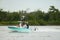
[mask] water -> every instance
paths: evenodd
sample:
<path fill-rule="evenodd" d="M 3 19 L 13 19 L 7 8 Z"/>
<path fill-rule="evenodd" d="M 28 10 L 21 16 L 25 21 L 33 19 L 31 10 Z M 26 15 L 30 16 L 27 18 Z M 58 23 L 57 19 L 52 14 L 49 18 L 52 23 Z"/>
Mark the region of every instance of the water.
<path fill-rule="evenodd" d="M 36 29 L 38 30 L 27 33 L 14 32 L 10 31 L 8 28 L 8 26 L 0 26 L 0 40 L 60 40 L 60 26 L 31 26 L 29 27 L 33 30 L 34 28 L 38 28 Z"/>

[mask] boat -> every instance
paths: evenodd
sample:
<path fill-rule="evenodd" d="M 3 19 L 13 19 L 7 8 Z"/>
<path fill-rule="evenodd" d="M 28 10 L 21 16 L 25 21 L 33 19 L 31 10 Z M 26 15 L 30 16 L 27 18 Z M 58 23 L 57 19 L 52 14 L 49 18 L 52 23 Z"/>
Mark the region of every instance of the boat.
<path fill-rule="evenodd" d="M 13 31 L 24 32 L 30 32 L 32 30 L 29 29 L 28 22 L 25 23 L 25 19 L 24 21 L 25 17 L 26 16 L 22 16 L 21 19 L 22 20 L 17 22 L 19 22 L 19 25 L 20 27 L 15 26 L 17 27 L 9 26 L 8 28 Z M 23 26 L 24 26 L 24 27 L 23 28 Z"/>
<path fill-rule="evenodd" d="M 12 26 L 8 27 L 10 30 L 20 32 L 30 32 L 32 30 L 30 29 L 24 28 L 14 27 L 10 27 Z"/>

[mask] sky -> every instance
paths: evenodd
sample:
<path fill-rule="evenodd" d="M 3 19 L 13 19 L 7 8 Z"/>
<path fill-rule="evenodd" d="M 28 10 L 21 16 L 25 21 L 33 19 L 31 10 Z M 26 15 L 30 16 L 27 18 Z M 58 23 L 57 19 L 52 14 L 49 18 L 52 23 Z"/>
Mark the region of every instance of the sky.
<path fill-rule="evenodd" d="M 58 9 L 60 10 L 60 0 L 0 0 L 0 8 L 6 11 L 16 11 L 23 10 L 30 11 L 34 11 L 39 9 L 43 11 L 47 12 L 51 5 L 52 6 L 53 5 L 54 6 Z"/>

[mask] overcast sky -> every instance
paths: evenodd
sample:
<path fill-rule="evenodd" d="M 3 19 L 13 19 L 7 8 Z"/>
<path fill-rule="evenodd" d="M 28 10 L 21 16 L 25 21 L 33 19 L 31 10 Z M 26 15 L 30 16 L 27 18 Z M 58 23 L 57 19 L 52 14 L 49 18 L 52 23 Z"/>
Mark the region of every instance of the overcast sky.
<path fill-rule="evenodd" d="M 1 8 L 7 11 L 7 10 L 10 11 L 15 11 L 22 10 L 31 11 L 39 9 L 45 11 L 47 11 L 50 6 L 52 5 L 59 9 L 60 9 L 60 0 L 0 0 L 0 8 Z"/>

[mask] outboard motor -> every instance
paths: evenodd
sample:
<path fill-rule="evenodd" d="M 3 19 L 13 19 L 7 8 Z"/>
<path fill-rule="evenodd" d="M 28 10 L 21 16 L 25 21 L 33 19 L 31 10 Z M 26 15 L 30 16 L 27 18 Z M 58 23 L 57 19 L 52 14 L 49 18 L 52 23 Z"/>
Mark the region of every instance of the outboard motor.
<path fill-rule="evenodd" d="M 26 26 L 27 24 L 27 29 L 29 29 L 29 25 L 27 23 Z"/>

